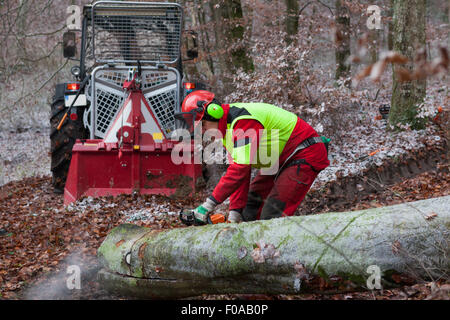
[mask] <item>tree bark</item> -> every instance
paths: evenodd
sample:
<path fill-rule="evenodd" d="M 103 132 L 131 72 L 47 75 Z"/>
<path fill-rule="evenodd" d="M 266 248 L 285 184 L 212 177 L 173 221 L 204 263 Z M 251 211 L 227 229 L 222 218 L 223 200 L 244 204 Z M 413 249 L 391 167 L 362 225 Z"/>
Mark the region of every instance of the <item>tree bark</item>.
<path fill-rule="evenodd" d="M 285 0 L 286 8 L 286 18 L 285 22 L 287 37 L 286 35 L 286 40 L 287 44 L 291 44 L 293 41 L 295 42 L 297 35 L 299 23 L 298 24 L 298 19 L 299 5 L 298 0 Z"/>
<path fill-rule="evenodd" d="M 394 0 L 394 9 L 393 22 L 394 26 L 393 35 L 393 49 L 409 58 L 412 62 L 418 49 L 425 48 L 425 43 L 426 37 L 425 33 L 426 23 L 426 0 Z M 425 124 L 425 120 L 416 118 L 418 111 L 418 107 L 424 100 L 426 93 L 426 79 L 400 83 L 397 79 L 396 72 L 398 66 L 394 65 L 393 70 L 393 88 L 389 118 L 389 123 L 395 127 L 399 124 L 409 124 L 414 129 L 423 129 Z M 411 62 L 403 66 L 410 71 L 413 69 L 413 63 Z"/>
<path fill-rule="evenodd" d="M 388 50 L 391 51 L 393 50 L 393 28 L 394 30 L 393 22 L 394 0 L 389 0 L 390 5 L 388 11 L 388 16 L 391 18 L 388 23 L 388 40 L 387 42 Z"/>
<path fill-rule="evenodd" d="M 349 77 L 350 73 L 350 65 L 346 63 L 349 56 L 351 52 L 350 49 L 350 13 L 348 8 L 343 4 L 341 0 L 336 0 L 336 41 L 336 45 L 337 45 L 335 54 L 336 60 L 336 69 L 335 76 L 336 80 Z"/>
<path fill-rule="evenodd" d="M 217 49 L 225 49 L 228 51 L 221 55 L 219 60 L 223 60 L 221 65 L 224 70 L 231 69 L 231 71 L 241 68 L 246 72 L 250 72 L 254 70 L 253 62 L 245 47 L 239 42 L 242 42 L 244 38 L 244 33 L 243 12 L 240 0 L 230 0 L 224 1 L 218 0 L 210 1 L 211 10 L 214 16 L 215 24 L 215 32 Z"/>
<path fill-rule="evenodd" d="M 106 289 L 117 293 L 144 298 L 177 298 L 208 294 L 252 293 L 278 294 L 295 294 L 320 290 L 331 290 L 350 291 L 366 286 L 368 277 L 367 268 L 372 265 L 379 267 L 383 277 L 382 286 L 389 286 L 390 275 L 412 273 L 419 277 L 436 276 L 449 271 L 448 244 L 450 225 L 450 196 L 385 207 L 349 212 L 291 217 L 235 224 L 224 224 L 179 228 L 163 231 L 125 224 L 113 229 L 98 250 L 98 257 L 103 269 L 99 273 L 99 280 Z M 432 211 L 438 215 L 433 219 L 425 219 Z"/>
<path fill-rule="evenodd" d="M 200 1 L 196 0 L 192 2 L 183 1 L 183 5 L 185 8 L 186 15 L 184 20 L 185 22 L 185 26 L 187 25 L 195 31 L 197 32 L 198 38 L 198 46 L 199 56 L 194 63 L 193 61 L 189 61 L 184 64 L 186 80 L 189 81 L 196 81 L 200 80 L 205 81 L 212 78 L 214 74 L 213 63 L 211 57 L 210 47 L 208 34 L 204 27 L 207 23 L 204 12 L 204 4 Z"/>
<path fill-rule="evenodd" d="M 368 33 L 369 40 L 368 51 L 369 49 L 370 62 L 371 64 L 375 64 L 379 59 L 379 51 L 378 53 L 379 48 L 382 48 L 381 44 L 382 40 L 380 36 L 381 34 L 380 30 L 374 29 L 375 30 L 370 30 Z"/>

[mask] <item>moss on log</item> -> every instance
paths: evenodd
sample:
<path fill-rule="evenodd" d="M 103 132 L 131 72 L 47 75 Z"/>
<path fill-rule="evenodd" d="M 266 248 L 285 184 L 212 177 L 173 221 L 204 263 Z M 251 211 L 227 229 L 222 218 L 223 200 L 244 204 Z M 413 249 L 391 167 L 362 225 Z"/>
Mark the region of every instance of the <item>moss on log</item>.
<path fill-rule="evenodd" d="M 340 279 L 330 288 L 342 291 L 354 290 L 355 286 L 364 287 L 369 276 L 366 269 L 372 265 L 378 266 L 385 280 L 392 274 L 414 274 L 423 278 L 449 271 L 449 262 L 444 252 L 448 252 L 450 221 L 450 196 L 409 203 L 359 211 L 292 217 L 236 224 L 223 224 L 181 228 L 159 231 L 128 224 L 121 225 L 111 231 L 98 250 L 98 258 L 103 268 L 99 273 L 99 280 L 106 289 L 126 295 L 148 298 L 177 298 L 208 294 L 241 293 L 296 294 L 315 290 L 314 285 L 320 277 L 326 283 L 332 283 L 334 279 Z M 319 289 L 325 288 L 322 282 Z"/>

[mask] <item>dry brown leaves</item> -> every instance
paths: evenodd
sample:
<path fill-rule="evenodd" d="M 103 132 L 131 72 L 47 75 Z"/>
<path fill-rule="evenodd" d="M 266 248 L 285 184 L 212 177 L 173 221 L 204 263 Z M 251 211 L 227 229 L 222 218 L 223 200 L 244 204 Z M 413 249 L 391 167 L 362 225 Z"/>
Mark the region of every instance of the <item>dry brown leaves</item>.
<path fill-rule="evenodd" d="M 441 196 L 450 195 L 450 169 L 448 164 L 444 165 L 438 172 L 427 172 L 419 175 L 411 179 L 406 179 L 402 182 L 395 185 L 391 188 L 397 195 L 401 195 L 402 198 L 407 201 L 413 201 L 426 199 Z M 434 218 L 434 215 L 430 214 L 430 219 Z"/>
<path fill-rule="evenodd" d="M 118 214 L 106 214 L 89 211 L 84 213 L 81 217 L 74 213 L 68 212 L 63 209 L 62 196 L 54 195 L 50 190 L 50 179 L 40 178 L 30 178 L 19 182 L 10 183 L 2 187 L 2 192 L 9 195 L 0 202 L 0 226 L 8 231 L 7 235 L 0 237 L 0 255 L 5 258 L 0 260 L 0 273 L 2 277 L 1 293 L 4 298 L 9 297 L 9 292 L 18 289 L 29 281 L 37 274 L 54 270 L 60 261 L 64 259 L 69 252 L 77 248 L 84 254 L 95 255 L 96 249 L 111 228 L 117 224 Z"/>
<path fill-rule="evenodd" d="M 102 207 L 98 210 L 88 209 L 83 212 L 65 210 L 63 204 L 63 196 L 52 193 L 51 178 L 28 178 L 21 181 L 12 182 L 0 187 L 0 229 L 5 229 L 6 233 L 0 237 L 0 298 L 15 298 L 18 290 L 45 273 L 57 271 L 68 254 L 76 251 L 90 259 L 95 258 L 97 249 L 109 231 L 121 223 L 127 222 L 120 212 L 133 207 L 144 207 L 145 199 L 134 199 L 130 196 L 122 196 L 108 200 L 115 203 L 115 207 Z M 134 224 L 150 227 L 157 230 L 173 228 L 183 226 L 177 220 L 176 216 L 168 218 L 162 216 L 151 223 L 144 221 L 135 221 Z M 189 201 L 180 201 L 184 204 L 190 205 Z M 163 203 L 166 199 L 156 199 Z"/>

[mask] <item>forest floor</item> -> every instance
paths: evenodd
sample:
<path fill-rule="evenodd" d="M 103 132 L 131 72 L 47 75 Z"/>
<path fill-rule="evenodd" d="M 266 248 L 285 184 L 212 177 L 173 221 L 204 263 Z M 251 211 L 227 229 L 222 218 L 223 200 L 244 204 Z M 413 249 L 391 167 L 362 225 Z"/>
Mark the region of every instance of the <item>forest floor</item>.
<path fill-rule="evenodd" d="M 170 200 L 161 196 L 143 196 L 123 195 L 115 198 L 109 197 L 96 199 L 84 198 L 69 206 L 63 206 L 63 195 L 53 193 L 51 179 L 48 174 L 48 155 L 42 151 L 40 144 L 47 143 L 45 129 L 31 129 L 13 133 L 20 143 L 16 148 L 10 142 L 0 145 L 3 172 L 12 172 L 11 177 L 0 173 L 4 180 L 0 182 L 0 280 L 0 299 L 126 299 L 103 291 L 96 280 L 96 275 L 99 268 L 96 257 L 97 249 L 111 229 L 122 223 L 131 223 L 155 229 L 167 229 L 183 227 L 178 218 L 178 213 L 182 208 L 193 207 L 204 199 L 207 193 L 201 193 L 191 200 Z M 385 159 L 381 163 L 371 163 L 356 174 L 335 174 L 333 179 L 315 184 L 297 212 L 298 215 L 336 211 L 350 211 L 450 195 L 450 168 L 448 160 L 448 118 L 448 110 L 446 110 L 446 121 L 439 126 L 434 126 L 431 142 L 428 136 L 422 137 L 418 143 L 406 153 Z M 275 295 L 209 295 L 194 297 L 198 299 L 358 299 L 450 299 L 450 285 L 448 279 L 428 280 L 416 279 L 406 285 L 400 280 L 402 285 L 395 289 L 333 294 L 305 294 L 297 296 Z M 66 285 L 67 269 L 69 265 L 77 265 L 81 267 L 82 282 L 80 290 L 69 290 Z M 9 134 L 0 131 L 3 141 L 11 139 Z M 226 211 L 226 203 L 218 209 Z"/>
<path fill-rule="evenodd" d="M 114 198 L 109 197 L 96 199 L 86 197 L 74 205 L 63 207 L 63 195 L 53 194 L 50 177 L 32 177 L 17 181 L 11 182 L 0 188 L 0 253 L 2 259 L 0 263 L 0 299 L 121 299 L 126 297 L 114 296 L 102 290 L 96 280 L 96 274 L 99 267 L 96 260 L 96 251 L 109 231 L 121 223 L 133 223 L 155 229 L 167 229 L 184 227 L 178 220 L 178 212 L 185 207 L 191 207 L 203 199 L 204 195 L 199 195 L 196 199 L 175 201 L 159 196 L 140 196 L 124 195 Z M 360 198 L 355 205 L 349 207 L 347 202 L 333 208 L 339 211 L 382 206 L 442 196 L 450 194 L 450 168 L 447 162 L 437 166 L 435 170 L 428 171 L 385 187 L 383 191 L 366 195 Z M 417 279 L 408 285 L 388 290 L 383 290 L 334 294 L 306 294 L 297 296 L 275 295 L 207 295 L 195 298 L 199 299 L 384 299 L 448 299 L 450 295 L 450 284 L 442 280 L 433 282 Z M 74 264 L 80 266 L 82 277 L 81 290 L 68 290 L 66 286 L 67 267 Z M 302 207 L 316 206 L 314 199 L 310 197 L 303 202 Z"/>

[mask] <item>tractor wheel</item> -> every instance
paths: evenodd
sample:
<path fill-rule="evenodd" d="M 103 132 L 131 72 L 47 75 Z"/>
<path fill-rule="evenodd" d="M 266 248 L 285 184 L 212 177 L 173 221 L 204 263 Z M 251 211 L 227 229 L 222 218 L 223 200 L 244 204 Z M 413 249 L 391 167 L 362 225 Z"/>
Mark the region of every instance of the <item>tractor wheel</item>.
<path fill-rule="evenodd" d="M 50 134 L 51 148 L 51 160 L 52 182 L 55 193 L 63 193 L 72 155 L 72 149 L 76 139 L 80 139 L 85 138 L 86 133 L 82 121 L 82 114 L 83 110 L 78 110 L 78 119 L 74 121 L 67 118 L 59 131 L 57 128 L 67 109 L 64 104 L 64 100 L 56 99 L 51 106 L 51 113 L 50 120 L 51 130 Z"/>

